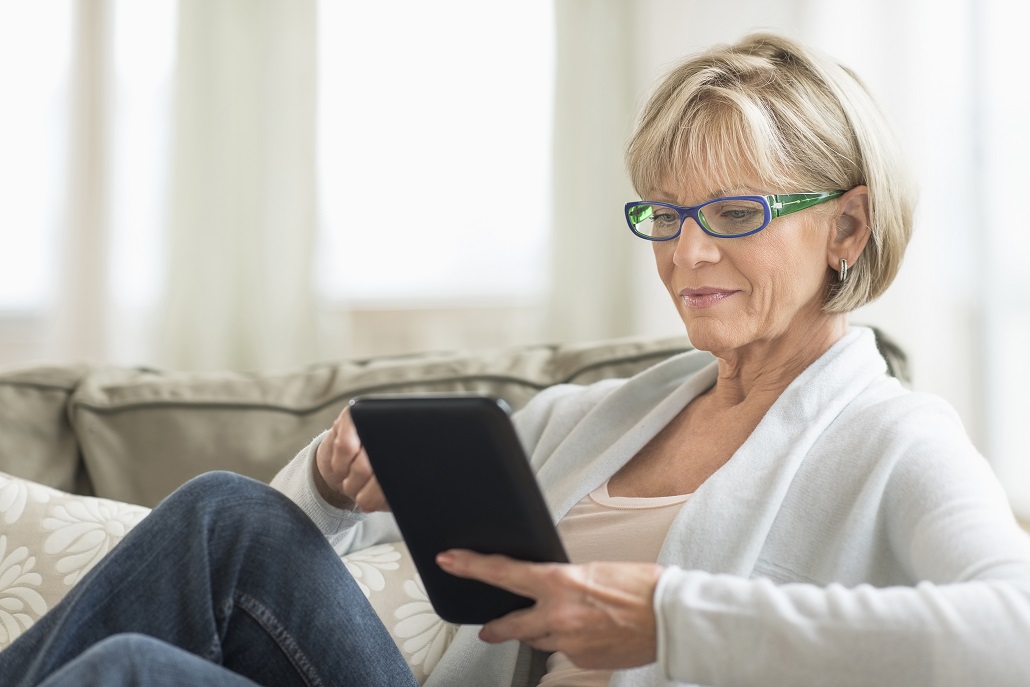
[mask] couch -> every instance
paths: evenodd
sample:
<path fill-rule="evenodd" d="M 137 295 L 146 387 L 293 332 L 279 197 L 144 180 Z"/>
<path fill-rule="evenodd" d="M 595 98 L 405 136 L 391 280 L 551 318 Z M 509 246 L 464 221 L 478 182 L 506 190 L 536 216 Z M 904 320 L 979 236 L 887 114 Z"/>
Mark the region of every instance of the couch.
<path fill-rule="evenodd" d="M 351 397 L 369 393 L 465 391 L 496 395 L 518 409 L 540 390 L 556 383 L 589 383 L 603 378 L 627 376 L 690 347 L 684 338 L 637 338 L 557 346 L 529 346 L 477 352 L 446 352 L 328 363 L 280 373 L 187 373 L 138 368 L 81 365 L 24 367 L 0 371 L 0 650 L 47 611 L 162 498 L 190 478 L 209 470 L 232 470 L 266 482 L 311 439 L 328 426 Z M 455 629 L 435 616 L 402 542 L 373 547 L 344 557 L 344 562 L 381 616 L 420 680 L 429 673 Z M 884 356 L 895 375 L 908 377 L 902 351 L 878 334 Z"/>

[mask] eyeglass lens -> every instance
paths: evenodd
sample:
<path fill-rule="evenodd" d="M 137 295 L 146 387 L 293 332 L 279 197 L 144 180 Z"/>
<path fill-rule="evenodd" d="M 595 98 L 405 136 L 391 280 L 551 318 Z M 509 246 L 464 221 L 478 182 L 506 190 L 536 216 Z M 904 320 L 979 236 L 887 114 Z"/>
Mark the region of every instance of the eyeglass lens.
<path fill-rule="evenodd" d="M 763 225 L 766 216 L 764 206 L 758 201 L 737 199 L 715 200 L 699 210 L 699 216 L 707 229 L 715 234 L 728 235 L 743 234 L 754 231 Z M 639 205 L 630 209 L 629 216 L 637 233 L 653 238 L 668 238 L 676 234 L 680 227 L 683 218 L 675 209 L 660 205 Z"/>

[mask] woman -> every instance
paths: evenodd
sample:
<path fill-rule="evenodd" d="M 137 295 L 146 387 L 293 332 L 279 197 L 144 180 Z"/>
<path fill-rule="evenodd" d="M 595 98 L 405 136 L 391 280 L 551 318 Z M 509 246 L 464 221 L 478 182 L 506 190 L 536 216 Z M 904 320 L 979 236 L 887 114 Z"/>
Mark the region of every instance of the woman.
<path fill-rule="evenodd" d="M 646 107 L 628 150 L 629 169 L 642 200 L 625 206 L 630 229 L 652 243 L 658 271 L 698 351 L 671 359 L 629 380 L 546 389 L 515 418 L 574 565 L 532 564 L 462 551 L 445 552 L 438 563 L 453 574 L 487 581 L 537 599 L 537 604 L 479 627 L 461 627 L 427 685 L 526 685 L 527 646 L 547 655 L 542 685 L 827 685 L 1025 685 L 1030 679 L 1024 639 L 1030 635 L 1030 540 L 1020 532 L 986 463 L 972 448 L 954 412 L 937 398 L 906 391 L 888 376 L 868 330 L 848 327 L 847 312 L 883 293 L 898 269 L 910 231 L 913 203 L 892 137 L 864 88 L 847 70 L 781 37 L 757 35 L 687 60 L 667 77 Z M 260 680 L 267 663 L 274 683 L 411 684 L 401 659 L 319 532 L 340 552 L 398 537 L 387 506 L 345 410 L 330 429 L 289 464 L 272 482 L 311 518 L 254 484 L 219 475 L 192 483 L 162 504 L 59 606 L 0 656 L 0 671 L 17 669 L 27 685 L 102 670 L 137 676 L 157 666 L 212 672 L 220 667 L 191 657 L 198 653 Z M 174 614 L 153 599 L 123 598 L 123 579 L 130 573 L 156 593 L 164 579 L 202 579 Z M 277 564 L 263 565 L 262 552 L 272 549 Z"/>
<path fill-rule="evenodd" d="M 907 391 L 887 375 L 870 331 L 848 326 L 847 312 L 881 295 L 894 278 L 910 235 L 914 202 L 893 136 L 864 88 L 847 70 L 783 38 L 759 34 L 689 60 L 671 71 L 645 108 L 628 150 L 628 169 L 643 202 L 626 205 L 632 231 L 652 242 L 658 272 L 699 352 L 669 360 L 625 382 L 548 389 L 518 415 L 518 426 L 573 561 L 614 561 L 576 566 L 535 565 L 457 551 L 439 562 L 451 573 L 490 582 L 537 599 L 535 606 L 489 623 L 477 634 L 488 643 L 517 639 L 553 655 L 543 684 L 608 684 L 608 673 L 572 678 L 575 668 L 621 669 L 610 684 L 915 685 L 1030 684 L 1030 660 L 1022 649 L 1030 632 L 1030 550 L 984 460 L 974 451 L 953 411 L 937 398 Z M 298 477 L 311 469 L 326 498 L 353 499 L 366 512 L 386 506 L 345 412 L 309 459 L 302 456 L 276 482 L 310 511 L 317 507 Z M 484 651 L 473 628 L 463 628 L 432 677 L 447 685 L 473 672 L 486 684 L 503 684 L 517 646 L 509 642 Z"/>

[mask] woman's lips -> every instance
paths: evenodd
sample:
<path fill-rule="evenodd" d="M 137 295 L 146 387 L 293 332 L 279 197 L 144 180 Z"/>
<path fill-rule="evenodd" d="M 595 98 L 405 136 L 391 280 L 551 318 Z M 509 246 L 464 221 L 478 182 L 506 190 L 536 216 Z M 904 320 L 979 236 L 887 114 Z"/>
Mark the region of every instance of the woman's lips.
<path fill-rule="evenodd" d="M 697 309 L 711 308 L 739 291 L 712 287 L 702 287 L 700 288 L 688 288 L 682 289 L 679 293 L 682 301 L 688 308 Z"/>

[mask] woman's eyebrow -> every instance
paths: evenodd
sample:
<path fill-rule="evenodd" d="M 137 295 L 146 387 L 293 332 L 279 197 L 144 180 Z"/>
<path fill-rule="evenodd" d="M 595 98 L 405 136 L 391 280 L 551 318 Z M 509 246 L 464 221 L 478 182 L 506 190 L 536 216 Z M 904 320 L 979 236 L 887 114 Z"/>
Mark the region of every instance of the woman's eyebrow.
<path fill-rule="evenodd" d="M 706 194 L 705 198 L 700 203 L 722 197 L 736 195 L 753 195 L 755 192 L 745 187 L 737 187 L 733 188 L 722 188 L 715 190 L 709 194 Z M 659 190 L 655 196 L 655 200 L 662 202 L 667 202 L 670 204 L 678 205 L 675 194 L 669 193 L 663 190 Z"/>

